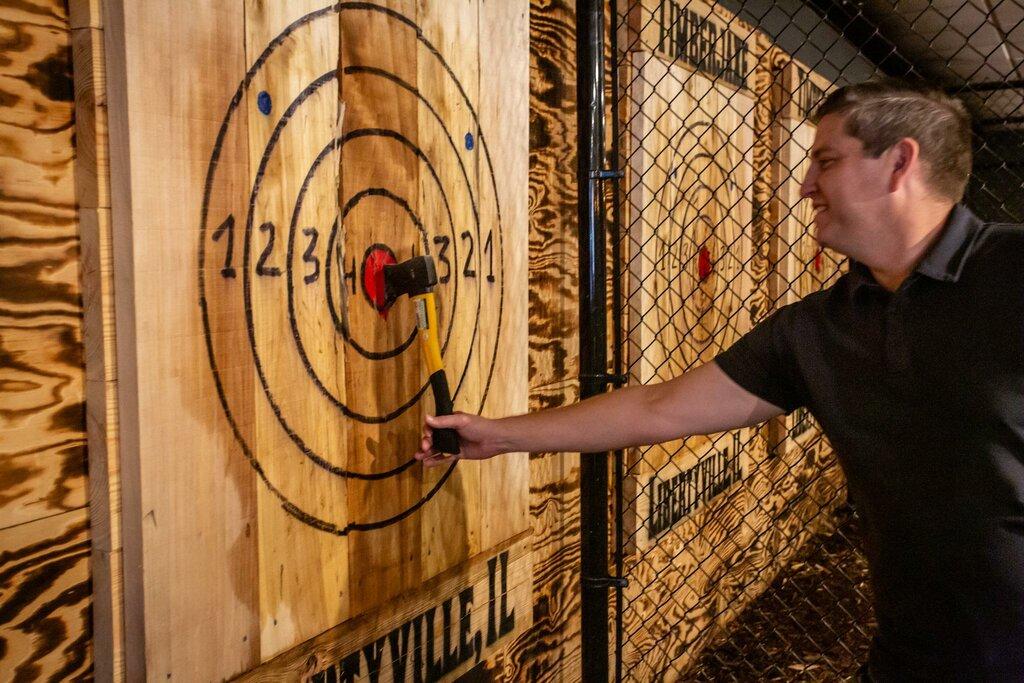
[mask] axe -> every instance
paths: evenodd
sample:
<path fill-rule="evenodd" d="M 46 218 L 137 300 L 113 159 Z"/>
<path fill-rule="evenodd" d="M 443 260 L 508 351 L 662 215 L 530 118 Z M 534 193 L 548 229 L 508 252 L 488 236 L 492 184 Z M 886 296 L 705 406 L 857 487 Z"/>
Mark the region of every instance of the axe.
<path fill-rule="evenodd" d="M 417 256 L 403 262 L 382 267 L 386 302 L 390 304 L 403 295 L 408 295 L 415 305 L 417 326 L 424 358 L 428 368 L 437 415 L 449 415 L 454 411 L 440 350 L 436 301 L 433 289 L 438 282 L 432 258 L 428 256 Z M 433 429 L 432 438 L 434 447 L 440 452 L 454 454 L 459 452 L 458 434 L 453 428 Z"/>

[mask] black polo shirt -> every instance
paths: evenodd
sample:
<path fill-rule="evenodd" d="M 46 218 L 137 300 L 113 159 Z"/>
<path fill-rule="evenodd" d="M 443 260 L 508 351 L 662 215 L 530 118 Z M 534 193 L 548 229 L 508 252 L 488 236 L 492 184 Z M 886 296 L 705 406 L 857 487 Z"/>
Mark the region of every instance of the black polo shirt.
<path fill-rule="evenodd" d="M 1024 227 L 984 223 L 962 206 L 956 206 L 935 245 L 895 293 L 880 287 L 866 267 L 856 263 L 835 285 L 775 312 L 715 360 L 741 387 L 789 412 L 803 405 L 817 418 L 839 457 L 864 526 L 866 552 L 873 583 L 878 626 L 870 658 L 872 673 L 878 680 L 1024 681 Z"/>

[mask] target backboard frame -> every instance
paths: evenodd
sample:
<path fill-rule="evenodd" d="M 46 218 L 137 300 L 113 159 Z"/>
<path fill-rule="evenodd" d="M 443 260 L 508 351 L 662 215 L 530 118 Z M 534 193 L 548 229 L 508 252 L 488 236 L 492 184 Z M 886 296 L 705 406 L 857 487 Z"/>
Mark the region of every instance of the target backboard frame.
<path fill-rule="evenodd" d="M 413 461 L 423 413 L 433 409 L 409 301 L 381 305 L 381 265 L 429 252 L 437 264 L 442 346 L 456 409 L 489 414 L 524 412 L 527 406 L 527 323 L 528 2 L 358 2 L 218 0 L 199 4 L 110 1 L 108 37 L 111 146 L 120 428 L 124 495 L 126 672 L 132 677 L 226 678 L 246 671 L 354 618 L 381 621 L 395 599 L 436 606 L 438 615 L 471 576 L 518 616 L 471 653 L 476 658 L 526 627 L 530 621 L 529 465 L 525 454 L 427 471 Z M 448 639 L 439 615 L 429 632 Z M 460 605 L 476 615 L 481 604 Z M 380 634 L 362 629 L 372 643 Z"/>
<path fill-rule="evenodd" d="M 627 326 L 627 354 L 632 383 L 664 382 L 712 359 L 752 327 L 750 306 L 755 289 L 752 262 L 753 165 L 755 96 L 750 83 L 753 72 L 755 32 L 722 9 L 704 2 L 649 1 L 632 6 L 626 22 L 647 49 L 631 52 L 624 116 L 629 130 L 627 155 L 629 247 Z M 747 447 L 753 433 L 748 429 L 727 433 L 693 436 L 629 453 L 625 491 L 628 510 L 623 517 L 628 548 L 641 551 L 712 499 L 745 478 L 749 468 Z M 714 39 L 693 40 L 697 34 L 713 34 Z"/>
<path fill-rule="evenodd" d="M 772 95 L 777 116 L 773 123 L 772 132 L 774 154 L 772 176 L 777 179 L 777 189 L 771 201 L 775 204 L 772 211 L 778 220 L 772 247 L 776 262 L 777 305 L 782 306 L 799 300 L 811 293 L 832 286 L 842 274 L 843 256 L 819 245 L 814 235 L 811 201 L 801 198 L 801 184 L 810 163 L 809 155 L 817 128 L 811 118 L 814 110 L 833 87 L 832 82 L 775 47 L 770 61 L 773 77 Z M 774 451 L 787 457 L 805 457 L 810 461 L 826 458 L 831 452 L 831 446 L 806 408 L 799 408 L 782 420 L 782 430 Z"/>

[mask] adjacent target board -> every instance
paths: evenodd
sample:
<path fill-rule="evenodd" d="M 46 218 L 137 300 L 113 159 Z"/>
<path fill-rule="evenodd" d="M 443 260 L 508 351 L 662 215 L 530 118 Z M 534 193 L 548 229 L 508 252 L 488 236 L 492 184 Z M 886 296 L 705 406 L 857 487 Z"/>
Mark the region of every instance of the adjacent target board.
<path fill-rule="evenodd" d="M 634 8 L 628 22 L 640 33 L 639 43 L 656 50 L 632 52 L 628 118 L 630 146 L 628 153 L 630 231 L 629 312 L 629 360 L 634 382 L 650 383 L 666 381 L 711 360 L 751 328 L 748 304 L 754 286 L 750 270 L 755 100 L 748 83 L 754 67 L 752 30 L 723 11 L 704 3 L 647 0 Z M 642 548 L 746 475 L 747 464 L 741 444 L 747 441 L 747 431 L 691 437 L 634 452 L 629 468 L 635 521 L 626 532 L 633 546 Z"/>
<path fill-rule="evenodd" d="M 811 120 L 813 112 L 831 87 L 831 82 L 794 59 L 774 59 L 773 68 L 776 75 L 772 96 L 777 100 L 775 109 L 778 113 L 772 132 L 775 150 L 773 175 L 777 180 L 776 205 L 778 220 L 774 250 L 777 256 L 778 306 L 792 303 L 811 293 L 831 286 L 841 275 L 842 257 L 819 244 L 815 238 L 812 202 L 801 197 L 801 185 L 810 164 L 810 151 L 814 141 L 816 126 Z M 817 424 L 806 408 L 799 408 L 786 418 L 780 449 L 786 451 L 829 450 Z"/>
<path fill-rule="evenodd" d="M 526 411 L 526 246 L 528 54 L 527 0 L 341 2 L 222 0 L 199 3 L 111 2 L 111 124 L 113 181 L 118 190 L 114 206 L 122 431 L 125 454 L 126 644 L 129 677 L 211 679 L 244 673 L 280 654 L 268 667 L 313 680 L 372 680 L 388 667 L 388 680 L 438 680 L 463 672 L 530 622 L 528 463 L 524 454 L 427 470 L 413 460 L 424 414 L 434 408 L 409 299 L 390 303 L 383 296 L 383 266 L 428 253 L 436 263 L 442 352 L 456 409 L 492 415 Z M 382 649 L 390 634 L 397 648 L 386 658 Z M 320 633 L 315 646 L 297 647 Z"/>

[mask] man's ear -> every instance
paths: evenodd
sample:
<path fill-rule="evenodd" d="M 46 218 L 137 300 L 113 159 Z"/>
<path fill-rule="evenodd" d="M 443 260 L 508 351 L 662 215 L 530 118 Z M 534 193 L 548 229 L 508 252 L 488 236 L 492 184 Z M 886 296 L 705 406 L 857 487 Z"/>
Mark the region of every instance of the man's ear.
<path fill-rule="evenodd" d="M 893 192 L 903 185 L 907 180 L 911 171 L 918 166 L 920 149 L 918 142 L 911 138 L 903 138 L 893 145 L 886 153 L 889 157 L 891 172 L 889 186 L 889 191 Z"/>

